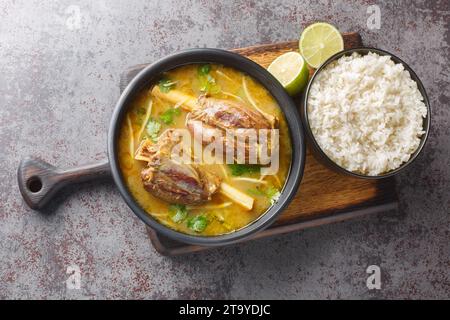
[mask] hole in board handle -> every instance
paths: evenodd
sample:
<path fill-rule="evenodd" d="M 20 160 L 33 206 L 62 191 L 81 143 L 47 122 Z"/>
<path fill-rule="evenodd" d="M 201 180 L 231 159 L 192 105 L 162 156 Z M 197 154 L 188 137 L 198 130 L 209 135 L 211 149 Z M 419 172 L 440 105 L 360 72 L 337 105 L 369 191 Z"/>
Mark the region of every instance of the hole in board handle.
<path fill-rule="evenodd" d="M 42 188 L 42 182 L 40 178 L 35 176 L 32 177 L 27 180 L 27 187 L 32 193 L 36 193 L 40 191 Z"/>

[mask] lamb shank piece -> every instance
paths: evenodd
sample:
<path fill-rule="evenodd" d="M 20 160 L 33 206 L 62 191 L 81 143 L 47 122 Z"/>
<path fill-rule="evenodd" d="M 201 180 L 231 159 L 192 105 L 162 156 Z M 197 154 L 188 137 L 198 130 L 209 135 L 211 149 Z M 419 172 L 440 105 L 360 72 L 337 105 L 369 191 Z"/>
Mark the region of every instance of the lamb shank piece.
<path fill-rule="evenodd" d="M 172 103 L 176 104 L 180 103 L 183 108 L 191 112 L 189 119 L 202 121 L 206 125 L 223 130 L 228 129 L 244 128 L 265 129 L 278 128 L 278 119 L 270 114 L 265 114 L 248 106 L 243 103 L 209 97 L 205 94 L 201 95 L 197 98 L 186 94 L 175 89 L 166 92 L 162 92 L 157 85 L 152 90 L 152 95 Z"/>
<path fill-rule="evenodd" d="M 226 130 L 241 129 L 270 129 L 277 126 L 277 120 L 274 116 L 270 119 L 258 111 L 251 109 L 240 103 L 213 98 L 208 97 L 203 95 L 199 97 L 197 104 L 198 107 L 189 113 L 186 120 L 186 125 L 193 134 L 201 129 L 202 134 L 200 142 L 206 145 L 214 141 L 217 141 L 223 146 L 224 150 L 236 150 L 242 147 L 245 152 L 245 161 L 248 161 L 250 154 L 249 147 L 256 147 L 245 141 L 232 139 L 227 140 Z M 194 136 L 198 141 L 200 137 Z M 236 151 L 234 151 L 234 157 L 236 157 Z M 255 152 L 259 149 L 255 148 Z"/>
<path fill-rule="evenodd" d="M 175 89 L 163 93 L 158 86 L 154 86 L 152 90 L 152 95 L 160 99 L 176 104 L 181 104 L 181 107 L 190 112 L 186 119 L 186 124 L 191 132 L 200 132 L 199 127 L 201 126 L 202 137 L 195 136 L 195 138 L 205 145 L 215 141 L 221 143 L 224 151 L 229 150 L 241 150 L 239 142 L 231 141 L 227 141 L 225 131 L 229 129 L 271 129 L 278 128 L 278 120 L 275 116 L 264 113 L 242 103 L 219 99 L 210 97 L 204 94 L 200 95 L 198 99 Z M 249 144 L 244 142 L 245 154 L 245 162 L 249 157 Z M 256 145 L 256 150 L 261 149 Z M 271 145 L 267 147 L 270 150 Z"/>
<path fill-rule="evenodd" d="M 274 124 L 262 114 L 260 112 L 254 111 L 239 103 L 208 97 L 203 95 L 198 98 L 198 104 L 199 108 L 192 110 L 187 121 L 202 121 L 205 125 L 222 129 L 250 128 L 255 129 L 271 129 Z"/>
<path fill-rule="evenodd" d="M 173 136 L 174 129 L 169 129 L 161 134 L 156 144 L 148 140 L 144 140 L 138 148 L 135 159 L 147 161 L 148 165 L 141 173 L 141 178 L 146 190 L 156 197 L 173 204 L 198 204 L 210 200 L 212 195 L 218 190 L 221 182 L 219 178 L 213 174 L 201 169 L 194 165 L 174 161 L 171 157 L 171 148 L 179 142 Z"/>

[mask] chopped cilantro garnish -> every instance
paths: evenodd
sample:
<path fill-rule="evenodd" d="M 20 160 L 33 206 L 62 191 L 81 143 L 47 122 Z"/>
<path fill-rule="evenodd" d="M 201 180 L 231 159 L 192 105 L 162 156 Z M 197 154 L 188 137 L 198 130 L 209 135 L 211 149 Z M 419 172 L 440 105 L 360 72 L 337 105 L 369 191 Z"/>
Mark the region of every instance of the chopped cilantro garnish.
<path fill-rule="evenodd" d="M 191 217 L 187 222 L 187 227 L 192 230 L 196 232 L 200 232 L 204 231 L 208 224 L 208 220 L 206 216 L 204 215 L 196 215 L 198 216 Z"/>
<path fill-rule="evenodd" d="M 260 168 L 260 165 L 254 164 L 228 164 L 229 169 L 230 168 L 232 176 L 240 176 L 246 174 L 259 172 Z"/>
<path fill-rule="evenodd" d="M 281 194 L 279 190 L 272 186 L 265 191 L 268 198 L 272 206 L 278 200 Z"/>
<path fill-rule="evenodd" d="M 212 77 L 209 73 L 204 75 L 200 75 L 200 90 L 206 93 L 213 94 L 219 93 L 221 91 L 221 87 L 217 84 L 215 79 L 216 78 Z"/>
<path fill-rule="evenodd" d="M 255 196 L 266 196 L 266 194 L 264 192 L 257 188 L 253 189 L 248 189 L 247 192 L 252 195 Z"/>
<path fill-rule="evenodd" d="M 158 134 L 161 128 L 161 124 L 155 120 L 154 119 L 150 119 L 147 123 L 146 128 L 146 132 L 150 139 L 155 142 L 157 140 Z"/>
<path fill-rule="evenodd" d="M 176 82 L 171 80 L 167 78 L 163 78 L 159 81 L 158 85 L 161 92 L 166 93 L 170 91 L 176 84 Z"/>
<path fill-rule="evenodd" d="M 197 70 L 199 75 L 204 75 L 202 76 L 209 74 L 209 73 L 211 69 L 211 65 L 209 64 L 203 64 L 205 65 L 200 65 Z"/>
<path fill-rule="evenodd" d="M 175 223 L 179 223 L 183 221 L 187 216 L 188 213 L 185 205 L 175 204 L 173 204 L 169 206 L 169 212 L 171 220 L 175 222 Z"/>
<path fill-rule="evenodd" d="M 271 205 L 275 204 L 276 202 L 279 198 L 281 194 L 279 190 L 272 186 L 270 186 L 264 190 L 262 190 L 258 188 L 252 189 L 248 189 L 247 192 L 255 196 L 263 196 L 267 198 Z"/>
<path fill-rule="evenodd" d="M 159 117 L 161 121 L 168 125 L 173 123 L 173 120 L 174 116 L 177 116 L 181 114 L 181 111 L 179 107 L 175 108 L 171 108 L 167 110 L 163 113 Z"/>

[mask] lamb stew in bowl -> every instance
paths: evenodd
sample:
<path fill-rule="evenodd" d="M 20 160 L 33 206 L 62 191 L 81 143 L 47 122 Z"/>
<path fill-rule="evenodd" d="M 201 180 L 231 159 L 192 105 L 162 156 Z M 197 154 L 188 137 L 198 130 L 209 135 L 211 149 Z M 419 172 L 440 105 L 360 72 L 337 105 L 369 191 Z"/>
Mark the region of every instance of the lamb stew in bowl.
<path fill-rule="evenodd" d="M 118 145 L 119 164 L 126 186 L 139 205 L 150 215 L 161 223 L 179 232 L 202 236 L 215 236 L 234 232 L 257 220 L 276 202 L 283 189 L 291 165 L 292 149 L 288 126 L 283 113 L 275 100 L 266 88 L 246 74 L 233 68 L 217 64 L 191 64 L 175 68 L 165 73 L 154 83 L 140 92 L 129 107 L 121 124 Z M 278 164 L 275 171 L 266 170 L 270 164 L 252 161 L 252 150 L 259 160 L 263 149 L 271 155 L 276 151 Z M 268 138 L 263 144 L 260 136 L 255 140 L 238 138 L 242 131 L 247 129 L 266 130 Z M 173 150 L 181 145 L 184 158 L 173 159 Z M 199 146 L 205 151 L 211 144 L 223 146 L 210 152 L 196 153 Z M 231 139 L 227 132 L 233 130 L 236 136 Z M 228 150 L 236 151 L 229 157 Z M 241 154 L 238 149 L 245 150 Z"/>

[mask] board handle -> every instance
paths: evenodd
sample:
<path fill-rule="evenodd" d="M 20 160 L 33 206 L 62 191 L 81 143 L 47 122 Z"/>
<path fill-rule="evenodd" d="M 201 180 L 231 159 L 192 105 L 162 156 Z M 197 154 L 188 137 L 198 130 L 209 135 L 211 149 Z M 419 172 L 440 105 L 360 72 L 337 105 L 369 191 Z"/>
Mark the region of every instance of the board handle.
<path fill-rule="evenodd" d="M 111 175 L 110 165 L 108 160 L 102 160 L 97 163 L 85 165 L 67 169 L 60 169 L 40 159 L 32 157 L 28 157 L 21 161 L 18 170 L 18 180 L 19 188 L 23 198 L 30 208 L 37 210 L 43 208 L 61 188 L 70 184 L 92 180 L 98 178 L 107 177 Z"/>

